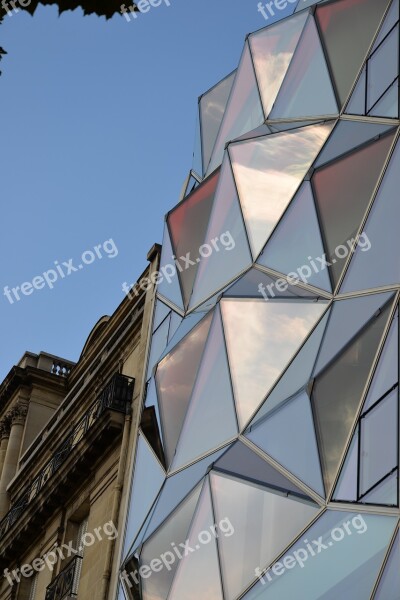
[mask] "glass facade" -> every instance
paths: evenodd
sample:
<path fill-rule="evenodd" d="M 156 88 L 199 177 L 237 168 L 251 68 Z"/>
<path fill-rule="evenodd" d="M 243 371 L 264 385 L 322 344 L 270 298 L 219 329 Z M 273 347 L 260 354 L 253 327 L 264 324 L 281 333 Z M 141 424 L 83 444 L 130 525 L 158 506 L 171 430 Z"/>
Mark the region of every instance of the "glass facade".
<path fill-rule="evenodd" d="M 200 98 L 195 170 L 200 182 L 167 214 L 153 331 L 147 371 L 147 393 L 142 410 L 121 566 L 120 599 L 134 600 L 400 600 L 399 527 L 399 321 L 400 271 L 399 248 L 400 131 L 399 112 L 399 0 L 330 0 L 318 2 L 294 2 L 293 15 L 247 37 L 239 67 Z"/>

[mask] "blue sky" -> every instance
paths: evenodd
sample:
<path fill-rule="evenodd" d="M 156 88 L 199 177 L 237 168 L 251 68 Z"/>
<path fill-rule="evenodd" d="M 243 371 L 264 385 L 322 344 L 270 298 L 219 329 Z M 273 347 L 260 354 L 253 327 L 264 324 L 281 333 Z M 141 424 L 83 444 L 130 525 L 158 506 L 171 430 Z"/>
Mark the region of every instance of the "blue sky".
<path fill-rule="evenodd" d="M 93 324 L 104 314 L 111 314 L 123 298 L 122 281 L 134 282 L 146 266 L 146 254 L 155 241 L 161 243 L 164 214 L 177 202 L 182 183 L 190 168 L 193 148 L 197 97 L 237 66 L 245 35 L 268 24 L 257 10 L 257 0 L 171 0 L 171 6 L 162 5 L 129 22 L 117 15 L 110 21 L 94 16 L 83 18 L 81 10 L 64 13 L 59 17 L 56 7 L 40 7 L 33 18 L 23 11 L 5 18 L 0 30 L 0 44 L 9 52 L 2 61 L 0 83 L 0 107 L 2 115 L 2 142 L 0 148 L 1 179 L 0 296 L 0 381 L 26 350 L 34 352 L 46 351 L 76 361 Z M 53 290 L 45 287 L 11 304 L 3 294 L 4 286 L 17 287 L 72 257 L 76 265 L 82 253 L 112 237 L 119 254 L 111 260 L 107 256 L 55 283 Z M 280 11 L 280 19 L 288 12 Z"/>

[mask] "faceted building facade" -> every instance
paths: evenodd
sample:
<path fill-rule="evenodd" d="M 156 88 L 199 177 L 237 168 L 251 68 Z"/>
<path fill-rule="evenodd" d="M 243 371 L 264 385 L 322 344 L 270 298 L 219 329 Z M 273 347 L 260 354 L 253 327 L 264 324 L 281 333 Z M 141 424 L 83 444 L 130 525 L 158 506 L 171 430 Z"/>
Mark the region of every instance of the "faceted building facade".
<path fill-rule="evenodd" d="M 157 302 L 147 374 L 147 388 L 137 446 L 121 568 L 120 598 L 151 600 L 338 600 L 398 600 L 400 596 L 399 498 L 399 331 L 398 308 L 400 288 L 399 235 L 400 200 L 399 83 L 399 0 L 331 0 L 314 4 L 305 0 L 294 6 L 292 15 L 247 37 L 238 69 L 200 98 L 198 142 L 194 165 L 179 203 L 166 217 Z"/>

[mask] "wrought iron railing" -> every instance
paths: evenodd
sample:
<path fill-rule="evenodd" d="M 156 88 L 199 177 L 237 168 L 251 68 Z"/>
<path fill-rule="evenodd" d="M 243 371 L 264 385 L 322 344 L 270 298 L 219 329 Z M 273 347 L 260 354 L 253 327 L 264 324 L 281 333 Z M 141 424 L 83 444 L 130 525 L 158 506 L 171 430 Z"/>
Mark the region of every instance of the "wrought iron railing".
<path fill-rule="evenodd" d="M 115 374 L 110 381 L 84 415 L 73 428 L 71 432 L 66 439 L 19 498 L 14 504 L 0 523 L 0 540 L 10 528 L 19 518 L 25 508 L 39 493 L 54 474 L 60 467 L 74 448 L 84 437 L 101 415 L 108 409 L 124 413 L 132 397 L 134 380 L 121 374 Z"/>
<path fill-rule="evenodd" d="M 84 559 L 80 556 L 75 556 L 68 564 L 66 568 L 62 570 L 47 588 L 46 593 L 45 600 L 64 600 L 64 599 L 77 597 L 77 592 L 82 561 Z"/>

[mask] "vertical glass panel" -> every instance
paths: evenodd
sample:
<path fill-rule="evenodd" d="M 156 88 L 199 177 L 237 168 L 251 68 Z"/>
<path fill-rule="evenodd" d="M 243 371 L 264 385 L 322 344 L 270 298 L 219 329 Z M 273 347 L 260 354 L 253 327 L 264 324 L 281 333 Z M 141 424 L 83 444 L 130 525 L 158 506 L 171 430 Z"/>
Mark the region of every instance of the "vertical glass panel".
<path fill-rule="evenodd" d="M 239 596 L 254 578 L 256 566 L 264 567 L 278 555 L 284 548 L 310 521 L 318 513 L 318 508 L 315 504 L 280 495 L 243 481 L 227 476 L 217 475 L 211 472 L 211 485 L 217 522 L 228 515 L 235 531 L 232 537 L 219 537 L 219 545 L 225 593 L 227 600 L 233 600 Z"/>
<path fill-rule="evenodd" d="M 317 259 L 325 254 L 322 241 L 310 183 L 305 180 L 271 237 L 258 260 L 259 263 L 282 273 L 296 275 L 297 269 L 300 269 L 305 282 L 330 292 L 332 291 L 327 268 L 320 268 Z M 316 265 L 317 269 L 312 268 L 310 260 Z"/>
<path fill-rule="evenodd" d="M 369 116 L 375 116 L 391 118 L 398 118 L 399 109 L 398 108 L 399 103 L 398 96 L 399 79 L 397 79 L 392 85 L 382 98 L 375 105 L 369 112 Z"/>
<path fill-rule="evenodd" d="M 336 475 L 348 437 L 353 426 L 367 381 L 390 313 L 390 304 L 375 318 L 366 327 L 330 366 L 317 377 L 312 391 L 313 411 L 318 438 L 324 475 L 325 489 L 329 491 Z"/>
<path fill-rule="evenodd" d="M 165 445 L 165 451 L 168 465 L 171 463 L 179 437 L 184 420 L 206 342 L 213 314 L 210 313 L 175 347 L 173 351 L 160 362 L 157 369 L 156 378 L 159 395 L 159 402 L 163 425 Z"/>
<path fill-rule="evenodd" d="M 185 542 L 194 513 L 201 489 L 200 484 L 191 494 L 175 511 L 161 527 L 145 542 L 140 558 L 140 567 L 148 566 L 150 571 L 150 576 L 141 577 L 143 600 L 151 600 L 167 598 L 169 590 L 178 566 L 178 561 L 171 550 L 171 544 L 175 544 L 179 549 L 179 544 Z M 174 562 L 170 557 L 170 569 L 164 568 L 158 571 L 151 570 L 149 566 L 153 559 L 158 558 L 167 551 L 171 552 Z"/>
<path fill-rule="evenodd" d="M 326 302 L 274 301 L 225 299 L 221 301 L 221 306 L 237 409 L 241 428 L 245 425 L 309 333 L 326 308 Z"/>
<path fill-rule="evenodd" d="M 182 318 L 179 314 L 172 311 L 170 323 L 170 325 L 168 337 L 168 344 L 174 336 L 176 331 L 181 323 L 182 322 Z"/>
<path fill-rule="evenodd" d="M 194 289 L 190 304 L 191 308 L 213 295 L 217 291 L 223 287 L 250 265 L 252 261 L 235 184 L 229 159 L 226 154 L 224 161 L 216 194 L 212 213 L 205 240 L 223 239 L 225 246 L 218 252 L 212 252 L 208 258 L 203 258 L 199 265 Z"/>
<path fill-rule="evenodd" d="M 148 513 L 160 490 L 165 478 L 165 473 L 155 458 L 143 436 L 139 434 L 137 449 L 135 460 L 135 468 L 130 495 L 128 517 L 125 532 L 123 556 L 127 554 L 129 548 L 134 541 L 140 528 L 145 520 Z"/>
<path fill-rule="evenodd" d="M 321 166 L 337 157 L 350 151 L 358 146 L 363 144 L 388 131 L 392 127 L 390 126 L 376 123 L 362 122 L 346 120 L 340 120 L 337 124 L 332 134 L 323 148 L 314 166 L 316 168 Z"/>
<path fill-rule="evenodd" d="M 226 451 L 226 447 L 211 454 L 187 468 L 175 474 L 168 477 L 163 487 L 147 528 L 143 535 L 147 539 L 160 525 L 176 507 L 200 481 L 218 458 Z"/>
<path fill-rule="evenodd" d="M 360 495 L 364 494 L 381 479 L 392 471 L 398 464 L 398 438 L 397 434 L 398 424 L 398 390 L 396 389 L 387 397 L 361 419 L 361 454 L 360 477 Z"/>
<path fill-rule="evenodd" d="M 390 389 L 398 382 L 399 378 L 398 367 L 399 369 L 399 358 L 398 347 L 399 343 L 398 320 L 398 311 L 397 311 L 389 333 L 369 390 L 367 398 L 363 410 L 364 413 Z"/>
<path fill-rule="evenodd" d="M 336 487 L 332 498 L 337 501 L 357 501 L 358 497 L 357 491 L 358 471 L 358 443 L 359 437 L 358 426 L 354 435 L 344 464 Z"/>
<path fill-rule="evenodd" d="M 204 485 L 195 517 L 192 524 L 188 538 L 189 547 L 195 552 L 184 556 L 180 562 L 170 593 L 169 598 L 175 600 L 223 600 L 216 538 L 212 533 L 212 528 L 215 523 L 213 512 L 208 477 Z M 217 535 L 231 535 L 235 532 L 228 526 L 225 534 L 216 529 Z M 229 524 L 229 518 L 223 525 L 225 531 L 225 525 Z"/>
<path fill-rule="evenodd" d="M 153 332 L 154 332 L 165 318 L 167 316 L 171 309 L 166 305 L 158 299 L 157 298 L 153 322 Z"/>
<path fill-rule="evenodd" d="M 176 469 L 207 451 L 219 446 L 237 434 L 237 422 L 232 393 L 232 389 L 219 310 L 216 310 L 212 327 L 194 388 L 189 408 L 187 412 L 172 467 Z"/>
<path fill-rule="evenodd" d="M 201 128 L 203 155 L 203 166 L 204 172 L 208 166 L 221 123 L 225 112 L 228 100 L 237 71 L 234 71 L 201 97 L 200 102 L 200 110 Z"/>
<path fill-rule="evenodd" d="M 165 467 L 164 443 L 163 441 L 161 419 L 158 402 L 155 381 L 153 377 L 147 384 L 145 405 L 144 406 L 140 426 L 147 440 L 163 466 Z"/>
<path fill-rule="evenodd" d="M 370 241 L 370 248 L 367 253 L 362 247 L 357 248 L 348 270 L 341 289 L 342 293 L 393 284 L 398 284 L 400 280 L 400 260 L 389 260 L 388 257 L 395 257 L 399 255 L 399 245 L 398 224 L 400 220 L 400 205 L 398 201 L 398 191 L 400 187 L 400 144 L 397 144 L 364 230 L 366 238 Z"/>
<path fill-rule="evenodd" d="M 210 163 L 207 169 L 208 175 L 222 163 L 223 155 L 226 142 L 232 140 L 262 124 L 264 120 L 264 116 L 255 75 L 248 42 L 246 42 L 227 106 L 216 141 Z"/>
<path fill-rule="evenodd" d="M 183 338 L 204 318 L 205 314 L 204 312 L 201 313 L 191 314 L 184 318 L 172 337 L 169 334 L 169 342 L 163 353 L 160 358 L 161 361 Z M 171 326 L 172 324 L 172 318 L 171 320 Z"/>
<path fill-rule="evenodd" d="M 282 493 L 296 496 L 305 499 L 309 499 L 305 492 L 277 470 L 272 465 L 241 441 L 236 441 L 216 462 L 214 466 L 214 470 L 223 472 L 252 482 Z"/>
<path fill-rule="evenodd" d="M 396 471 L 371 491 L 362 498 L 362 502 L 366 504 L 378 504 L 383 505 L 398 506 L 398 472 Z"/>
<path fill-rule="evenodd" d="M 177 276 L 180 277 L 185 307 L 189 301 L 199 262 L 199 248 L 204 242 L 213 203 L 219 172 L 216 172 L 204 182 L 169 214 L 168 221 L 174 253 L 179 263 Z"/>
<path fill-rule="evenodd" d="M 397 22 L 399 19 L 399 0 L 393 0 L 386 17 L 384 23 L 374 44 L 373 51 L 377 48 Z"/>
<path fill-rule="evenodd" d="M 332 129 L 333 122 L 322 125 L 315 125 L 268 136 L 254 140 L 232 144 L 229 148 L 233 170 L 245 221 L 250 240 L 254 258 L 259 254 L 293 196 Z"/>
<path fill-rule="evenodd" d="M 298 118 L 307 116 L 328 115 L 336 114 L 338 110 L 333 88 L 318 34 L 314 19 L 310 17 L 307 22 L 306 26 L 271 113 L 270 118 Z"/>
<path fill-rule="evenodd" d="M 367 106 L 368 110 L 375 105 L 378 100 L 398 76 L 399 70 L 398 58 L 399 50 L 399 26 L 397 26 L 370 57 L 367 64 L 368 74 L 367 97 Z"/>
<path fill-rule="evenodd" d="M 159 359 L 165 348 L 167 344 L 170 320 L 170 316 L 168 316 L 159 327 L 152 336 L 150 354 L 149 358 L 147 371 L 147 375 L 146 379 L 149 379 L 152 375 L 154 367 Z"/>
<path fill-rule="evenodd" d="M 389 0 L 342 0 L 317 6 L 316 16 L 327 52 L 337 89 L 342 105 L 344 104 L 365 58 L 374 36 L 389 4 Z"/>
<path fill-rule="evenodd" d="M 249 42 L 264 109 L 265 116 L 268 117 L 288 68 L 305 23 L 308 13 L 304 12 L 275 25 L 264 29 L 249 36 Z"/>
<path fill-rule="evenodd" d="M 160 279 L 157 288 L 157 292 L 175 304 L 179 308 L 183 310 L 182 296 L 180 286 L 179 279 L 176 273 L 176 269 L 173 256 L 174 256 L 167 224 L 165 224 L 160 267 L 160 273 L 166 273 L 167 275 Z"/>
<path fill-rule="evenodd" d="M 381 516 L 338 511 L 326 511 L 306 533 L 290 549 L 275 566 L 275 573 L 271 568 L 244 597 L 247 600 L 282 600 L 298 598 L 301 589 L 301 597 L 308 600 L 364 600 L 369 599 L 396 525 L 396 517 Z M 319 540 L 324 545 L 318 548 L 311 540 Z M 305 557 L 304 561 L 298 561 L 295 557 L 300 555 Z M 314 554 L 309 551 L 307 544 L 311 542 Z"/>
<path fill-rule="evenodd" d="M 323 317 L 303 346 L 262 406 L 251 424 L 256 424 L 263 416 L 268 414 L 287 399 L 295 395 L 301 388 L 305 387 L 310 380 L 325 329 L 328 322 L 329 310 Z"/>
<path fill-rule="evenodd" d="M 320 465 L 310 402 L 307 394 L 303 392 L 282 406 L 248 433 L 247 437 L 288 470 L 323 497 L 324 493 Z"/>
<path fill-rule="evenodd" d="M 337 284 L 341 274 L 352 244 L 351 240 L 355 237 L 379 179 L 393 140 L 393 133 L 389 133 L 385 137 L 337 161 L 318 170 L 313 177 L 313 185 L 327 248 L 328 260 L 333 264 L 330 268 L 334 283 Z"/>
<path fill-rule="evenodd" d="M 396 600 L 399 598 L 400 582 L 400 535 L 398 532 L 397 534 L 388 559 L 380 582 L 376 593 L 373 600 Z M 393 3 L 397 4 L 396 0 Z"/>
<path fill-rule="evenodd" d="M 347 114 L 362 115 L 366 114 L 366 67 L 364 67 L 361 74 L 356 86 L 354 90 L 346 107 L 345 111 Z"/>
<path fill-rule="evenodd" d="M 335 301 L 333 305 L 326 333 L 314 372 L 314 376 L 318 374 L 349 342 L 365 325 L 373 316 L 375 313 L 383 307 L 392 295 L 392 293 L 388 292 L 386 293 L 369 295 L 345 300 Z"/>

